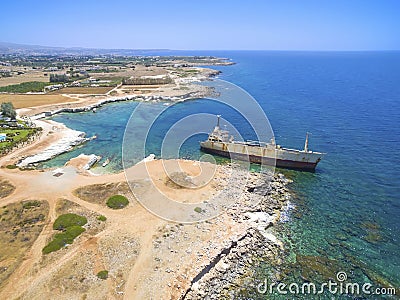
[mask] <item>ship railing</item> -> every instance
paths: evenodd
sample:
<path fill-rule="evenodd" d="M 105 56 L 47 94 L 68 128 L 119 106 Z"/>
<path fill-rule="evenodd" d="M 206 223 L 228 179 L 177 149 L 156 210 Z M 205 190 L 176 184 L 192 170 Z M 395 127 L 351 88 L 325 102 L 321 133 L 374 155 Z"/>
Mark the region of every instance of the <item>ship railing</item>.
<path fill-rule="evenodd" d="M 274 146 L 270 143 L 257 141 L 249 140 L 245 140 L 247 141 L 235 141 L 231 142 L 234 143 L 243 145 L 254 146 L 263 147 L 267 147 Z"/>

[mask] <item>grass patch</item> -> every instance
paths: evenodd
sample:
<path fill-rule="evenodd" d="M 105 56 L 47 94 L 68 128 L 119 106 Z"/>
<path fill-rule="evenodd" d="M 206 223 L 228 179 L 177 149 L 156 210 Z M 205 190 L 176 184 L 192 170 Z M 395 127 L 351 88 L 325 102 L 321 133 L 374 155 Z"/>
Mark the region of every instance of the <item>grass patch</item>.
<path fill-rule="evenodd" d="M 8 151 L 6 150 L 12 148 L 15 146 L 20 143 L 27 142 L 31 136 L 37 133 L 37 132 L 42 129 L 36 128 L 28 128 L 24 129 L 1 129 L 0 131 L 1 133 L 5 133 L 7 136 L 7 140 L 2 142 L 0 142 L 0 153 L 3 151 Z M 12 165 L 8 165 L 7 168 L 12 169 L 13 169 Z"/>
<path fill-rule="evenodd" d="M 13 93 L 18 93 L 37 92 L 42 92 L 45 86 L 51 85 L 54 83 L 44 82 L 32 81 L 30 82 L 24 82 L 19 84 L 15 84 L 6 86 L 0 87 L 0 92 Z"/>
<path fill-rule="evenodd" d="M 112 208 L 113 209 L 121 209 L 125 207 L 129 204 L 129 200 L 124 196 L 120 195 L 114 195 L 109 198 L 106 203 L 108 207 Z"/>
<path fill-rule="evenodd" d="M 87 218 L 76 214 L 71 213 L 67 213 L 60 216 L 56 219 L 53 225 L 53 229 L 58 230 L 63 230 L 69 228 L 67 227 L 76 226 L 82 226 L 86 224 L 87 222 Z"/>
<path fill-rule="evenodd" d="M 107 270 L 103 270 L 97 273 L 97 277 L 103 280 L 107 279 L 108 277 L 108 272 Z"/>
<path fill-rule="evenodd" d="M 103 222 L 107 220 L 107 218 L 103 215 L 101 215 L 97 217 L 97 220 L 102 221 L 103 221 Z"/>

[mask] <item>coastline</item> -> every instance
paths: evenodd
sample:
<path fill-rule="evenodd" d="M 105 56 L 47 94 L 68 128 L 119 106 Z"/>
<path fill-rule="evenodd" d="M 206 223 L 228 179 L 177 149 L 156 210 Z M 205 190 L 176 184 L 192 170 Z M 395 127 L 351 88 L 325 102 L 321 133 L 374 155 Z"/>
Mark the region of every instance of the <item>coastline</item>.
<path fill-rule="evenodd" d="M 151 235 L 134 231 L 136 237 L 140 242 L 143 251 L 150 251 L 150 255 L 138 256 L 139 262 L 133 264 L 127 263 L 133 269 L 123 271 L 123 281 L 119 282 L 116 276 L 112 281 L 115 286 L 113 297 L 118 298 L 124 295 L 132 295 L 136 298 L 149 297 L 161 298 L 167 294 L 174 299 L 200 299 L 207 294 L 231 296 L 244 275 L 251 276 L 252 255 L 259 254 L 275 259 L 278 252 L 282 250 L 282 245 L 269 230 L 278 220 L 283 207 L 290 197 L 286 187 L 288 180 L 281 175 L 276 175 L 271 185 L 266 184 L 262 174 L 252 173 L 250 182 L 245 182 L 243 174 L 239 172 L 234 175 L 236 188 L 245 187 L 243 194 L 237 196 L 234 191 L 226 196 L 235 203 L 223 214 L 211 220 L 197 224 L 175 225 L 150 215 L 138 204 L 136 199 L 130 197 L 131 205 L 143 214 L 141 227 L 150 228 Z M 50 157 L 57 153 L 45 150 L 55 148 L 69 151 L 79 136 L 79 143 L 84 141 L 80 133 L 67 128 L 64 124 L 48 120 L 40 120 L 46 115 L 42 112 L 32 117 L 37 124 L 45 127 L 38 146 L 32 144 L 29 151 L 23 152 L 26 160 L 34 162 L 33 157 Z M 75 196 L 73 190 L 97 183 L 124 182 L 123 172 L 95 176 L 89 172 L 80 172 L 76 166 L 71 166 L 67 173 L 73 179 L 65 179 L 61 195 L 88 209 L 105 213 L 103 208 L 96 207 Z M 34 197 L 44 199 L 50 202 L 49 222 L 46 229 L 56 217 L 54 210 L 59 200 L 49 200 L 51 190 L 29 194 L 21 189 L 22 183 L 40 176 L 50 174 L 50 170 L 40 171 L 25 171 L 1 169 L 0 175 L 18 187 L 12 195 L 18 195 L 14 200 L 9 197 L 0 200 L 4 205 L 16 201 Z M 20 272 L 13 273 L 5 288 L 0 290 L 0 295 L 9 297 L 18 291 L 17 295 L 34 296 L 40 286 L 50 288 L 44 279 L 57 274 L 59 268 L 53 268 L 47 276 L 40 272 L 34 276 L 37 287 L 32 285 L 24 286 L 24 282 L 28 282 L 29 276 L 26 272 L 21 284 L 13 288 L 14 276 Z M 83 102 L 72 108 L 70 104 L 48 106 L 44 108 L 52 115 L 64 112 L 72 112 L 89 111 L 110 102 L 137 100 L 141 96 L 125 96 L 120 98 L 113 97 L 100 100 Z M 206 194 L 217 190 L 222 186 L 228 184 L 223 174 L 227 172 L 228 166 L 218 166 L 219 171 L 212 186 L 207 189 Z M 99 235 L 82 237 L 72 249 L 85 252 L 87 241 L 93 238 L 100 239 L 104 232 Z M 177 99 L 167 98 L 152 95 L 140 101 L 177 101 Z M 46 260 L 39 255 L 32 266 L 41 270 L 46 266 Z M 39 250 L 52 233 L 47 228 L 46 234 L 34 244 Z M 161 277 L 163 284 L 156 292 L 147 282 L 158 281 Z M 107 212 L 107 217 L 117 225 L 118 212 Z M 46 177 L 46 184 L 62 180 L 66 175 L 59 178 Z M 88 285 L 91 291 L 95 292 L 97 282 L 93 278 Z M 190 191 L 178 191 L 187 197 L 194 198 Z M 250 205 L 255 198 L 262 202 L 255 207 Z M 161 163 L 161 159 L 144 163 L 156 165 Z M 178 160 L 190 167 L 194 161 Z M 69 260 L 59 260 L 59 266 L 69 263 Z M 115 236 L 126 235 L 127 231 L 117 232 Z M 65 248 L 62 252 L 67 256 L 70 250 Z M 138 178 L 143 178 L 143 171 L 138 172 Z M 14 153 L 13 158 L 19 160 L 18 153 Z M 178 101 L 184 101 L 194 97 L 186 97 Z M 18 270 L 27 265 L 25 260 Z M 52 133 L 55 126 L 61 130 Z M 170 259 L 160 259 L 167 256 L 172 255 Z M 0 162 L 10 158 L 2 157 Z M 111 239 L 110 232 L 105 235 Z M 52 259 L 60 257 L 55 254 Z M 69 135 L 71 138 L 62 139 Z M 135 275 L 139 271 L 140 276 Z"/>
<path fill-rule="evenodd" d="M 195 82 L 201 82 L 220 73 L 211 69 L 197 68 L 205 71 L 206 75 L 200 77 L 185 78 L 184 84 L 190 87 L 183 94 L 181 90 L 179 93 L 169 90 L 165 95 L 165 91 L 155 91 L 148 95 L 136 94 L 123 95 L 114 97 L 106 96 L 102 99 L 98 99 L 94 96 L 87 99 L 59 104 L 44 105 L 36 107 L 17 109 L 18 115 L 28 117 L 38 126 L 43 127 L 48 127 L 46 123 L 50 123 L 53 130 L 48 130 L 40 135 L 45 138 L 55 130 L 62 132 L 62 135 L 58 134 L 58 141 L 54 141 L 45 149 L 39 148 L 37 152 L 33 151 L 34 147 L 29 147 L 33 150 L 27 155 L 22 156 L 16 161 L 16 165 L 23 168 L 30 167 L 39 162 L 50 160 L 56 156 L 69 151 L 92 138 L 84 138 L 85 133 L 73 130 L 65 126 L 65 124 L 51 120 L 41 120 L 61 113 L 75 113 L 92 111 L 96 113 L 96 109 L 108 104 L 112 103 L 129 101 L 150 102 L 165 102 L 167 104 L 186 101 L 197 98 L 201 98 L 213 95 L 213 89 L 202 85 L 195 84 Z"/>

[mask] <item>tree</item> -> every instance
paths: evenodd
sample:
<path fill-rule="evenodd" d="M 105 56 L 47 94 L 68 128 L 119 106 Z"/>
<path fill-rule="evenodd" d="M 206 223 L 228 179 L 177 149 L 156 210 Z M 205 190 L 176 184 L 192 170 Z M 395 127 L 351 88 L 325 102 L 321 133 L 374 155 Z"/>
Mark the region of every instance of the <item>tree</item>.
<path fill-rule="evenodd" d="M 6 102 L 1 104 L 1 111 L 3 115 L 3 116 L 11 118 L 11 119 L 15 119 L 16 117 L 16 112 L 12 103 L 10 102 Z"/>
<path fill-rule="evenodd" d="M 50 74 L 50 82 L 54 83 L 58 83 L 62 82 L 60 83 L 68 82 L 69 80 L 68 76 L 65 74 Z"/>

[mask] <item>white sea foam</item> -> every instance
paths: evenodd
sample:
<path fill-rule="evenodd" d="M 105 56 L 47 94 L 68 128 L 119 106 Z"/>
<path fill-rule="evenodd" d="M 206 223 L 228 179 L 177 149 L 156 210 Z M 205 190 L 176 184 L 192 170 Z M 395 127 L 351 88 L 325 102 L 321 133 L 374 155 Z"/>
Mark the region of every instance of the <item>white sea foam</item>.
<path fill-rule="evenodd" d="M 291 217 L 291 213 L 292 211 L 295 207 L 296 206 L 289 201 L 288 201 L 284 208 L 283 209 L 280 216 L 280 222 L 285 223 L 290 221 Z"/>

